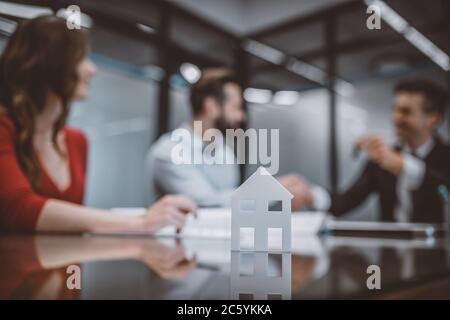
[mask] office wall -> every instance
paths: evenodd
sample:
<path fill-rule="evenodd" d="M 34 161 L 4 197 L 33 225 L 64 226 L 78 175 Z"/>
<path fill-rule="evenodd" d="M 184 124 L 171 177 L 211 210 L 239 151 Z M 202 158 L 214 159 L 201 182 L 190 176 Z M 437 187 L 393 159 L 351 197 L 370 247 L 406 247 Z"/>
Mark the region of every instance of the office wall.
<path fill-rule="evenodd" d="M 172 130 L 182 125 L 191 119 L 191 110 L 189 98 L 189 88 L 172 88 L 170 95 L 170 107 L 169 126 L 169 130 Z"/>
<path fill-rule="evenodd" d="M 155 135 L 157 119 L 156 111 L 158 83 L 127 75 L 122 72 L 99 65 L 99 71 L 92 81 L 89 98 L 86 102 L 77 103 L 73 106 L 69 121 L 70 125 L 80 128 L 86 133 L 89 139 L 89 167 L 86 200 L 87 205 L 104 208 L 123 206 L 143 206 L 145 197 L 145 193 L 143 172 L 145 155 Z"/>
<path fill-rule="evenodd" d="M 300 100 L 296 105 L 288 106 L 277 106 L 270 104 L 265 105 L 259 104 L 248 104 L 249 116 L 249 127 L 254 128 L 258 128 L 279 129 L 280 135 L 280 167 L 279 174 L 285 174 L 291 172 L 299 172 L 308 179 L 326 187 L 328 186 L 328 138 L 327 97 L 321 89 L 308 92 L 302 95 Z M 254 168 L 250 167 L 247 173 L 250 175 Z"/>

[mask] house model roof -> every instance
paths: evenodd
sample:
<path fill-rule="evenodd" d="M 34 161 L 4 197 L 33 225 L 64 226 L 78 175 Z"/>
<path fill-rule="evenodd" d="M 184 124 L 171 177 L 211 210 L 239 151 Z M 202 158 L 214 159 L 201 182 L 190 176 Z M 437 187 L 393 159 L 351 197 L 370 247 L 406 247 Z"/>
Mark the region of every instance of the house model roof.
<path fill-rule="evenodd" d="M 232 193 L 232 198 L 237 197 L 243 196 L 248 197 L 270 197 L 271 199 L 288 197 L 291 199 L 294 197 L 286 188 L 263 167 L 261 166 L 239 187 Z"/>

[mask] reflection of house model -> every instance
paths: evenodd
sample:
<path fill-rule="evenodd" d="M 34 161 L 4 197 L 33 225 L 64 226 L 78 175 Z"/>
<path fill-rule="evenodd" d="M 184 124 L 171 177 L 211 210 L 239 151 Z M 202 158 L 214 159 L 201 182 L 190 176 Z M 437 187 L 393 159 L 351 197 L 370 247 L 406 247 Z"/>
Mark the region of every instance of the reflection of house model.
<path fill-rule="evenodd" d="M 291 200 L 294 196 L 286 189 L 264 168 L 260 167 L 257 171 L 244 182 L 232 195 L 231 244 L 231 250 L 241 250 L 241 231 L 248 231 L 254 238 L 253 250 L 258 251 L 269 251 L 269 235 L 273 234 L 281 240 L 281 251 L 291 251 Z"/>
<path fill-rule="evenodd" d="M 268 252 L 236 252 L 231 252 L 230 293 L 230 298 L 234 300 L 250 299 L 251 300 L 281 299 L 286 300 L 291 299 L 291 253 L 283 253 L 271 254 Z M 270 274 L 269 271 L 273 265 L 269 264 L 269 260 L 271 256 L 280 260 L 281 264 L 279 274 Z M 251 259 L 244 259 L 245 256 Z M 243 272 L 245 270 L 251 273 Z M 250 271 L 249 269 L 244 267 L 250 267 Z"/>

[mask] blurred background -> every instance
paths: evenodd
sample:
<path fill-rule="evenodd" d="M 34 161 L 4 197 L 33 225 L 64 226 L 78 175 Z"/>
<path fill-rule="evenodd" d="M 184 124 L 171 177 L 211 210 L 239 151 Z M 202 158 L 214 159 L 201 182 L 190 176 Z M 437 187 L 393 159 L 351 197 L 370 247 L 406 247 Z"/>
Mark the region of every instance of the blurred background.
<path fill-rule="evenodd" d="M 348 0 L 139 0 L 72 0 L 68 1 L 35 0 L 31 1 L 0 1 L 0 52 L 19 21 L 41 14 L 63 13 L 68 6 L 77 5 L 81 8 L 83 26 L 90 29 L 91 57 L 100 70 L 92 83 L 89 101 L 73 105 L 69 123 L 87 133 L 90 143 L 89 176 L 86 204 L 102 208 L 144 206 L 148 196 L 144 187 L 144 157 L 149 147 L 159 135 L 176 127 L 190 118 L 189 87 L 198 77 L 202 68 L 225 66 L 233 69 L 244 88 L 249 127 L 280 129 L 280 173 L 299 172 L 312 181 L 333 190 L 344 190 L 359 173 L 363 160 L 352 156 L 353 143 L 360 135 L 377 132 L 393 142 L 393 133 L 390 120 L 392 108 L 392 88 L 398 80 L 413 77 L 429 78 L 446 87 L 450 86 L 449 63 L 450 43 L 450 2 L 443 0 L 396 0 L 378 1 Z M 381 29 L 370 30 L 365 23 L 370 16 L 367 9 L 371 2 L 391 9 L 391 15 L 381 22 Z M 371 198 L 364 206 L 349 214 L 346 218 L 366 220 L 376 219 L 375 200 Z M 412 36 L 404 36 L 397 27 L 399 22 L 406 22 L 416 31 Z M 440 133 L 448 140 L 450 131 L 448 118 Z M 253 167 L 243 167 L 243 178 L 252 173 Z"/>

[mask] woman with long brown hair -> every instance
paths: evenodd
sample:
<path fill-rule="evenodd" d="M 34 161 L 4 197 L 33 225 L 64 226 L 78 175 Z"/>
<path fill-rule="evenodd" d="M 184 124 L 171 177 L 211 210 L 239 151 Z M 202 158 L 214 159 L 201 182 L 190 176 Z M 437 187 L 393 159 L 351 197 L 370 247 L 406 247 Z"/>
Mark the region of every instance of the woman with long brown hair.
<path fill-rule="evenodd" d="M 132 217 L 117 215 L 105 210 L 82 207 L 85 179 L 87 151 L 87 140 L 81 132 L 66 126 L 66 119 L 73 101 L 87 98 L 90 78 L 95 74 L 95 67 L 87 57 L 88 44 L 86 30 L 69 30 L 64 19 L 51 16 L 42 16 L 21 23 L 10 39 L 0 59 L 0 230 L 25 231 L 100 232 L 145 231 L 152 232 L 166 225 L 174 225 L 179 229 L 185 224 L 186 213 L 196 211 L 196 206 L 190 199 L 180 196 L 168 196 L 154 204 L 144 216 Z"/>

